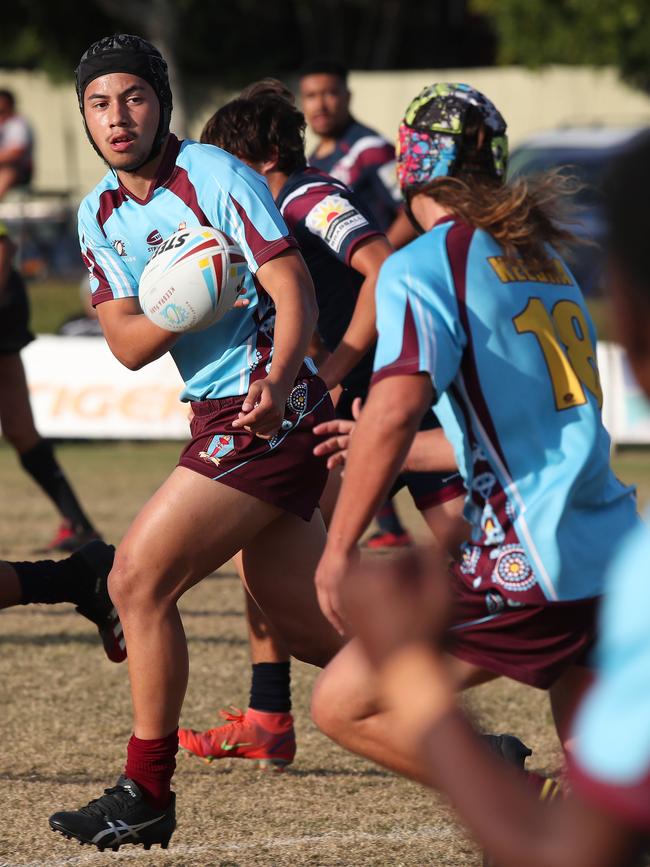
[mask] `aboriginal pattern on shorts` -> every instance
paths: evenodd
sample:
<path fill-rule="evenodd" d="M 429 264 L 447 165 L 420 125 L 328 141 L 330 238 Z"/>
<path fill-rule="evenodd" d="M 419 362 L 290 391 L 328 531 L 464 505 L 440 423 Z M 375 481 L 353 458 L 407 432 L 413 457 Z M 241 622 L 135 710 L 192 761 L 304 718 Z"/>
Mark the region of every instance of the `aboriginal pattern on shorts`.
<path fill-rule="evenodd" d="M 191 439 L 180 456 L 178 464 L 297 515 L 306 520 L 310 520 L 322 494 L 327 477 L 326 459 L 313 456 L 313 449 L 317 441 L 312 427 L 334 417 L 333 407 L 324 383 L 316 376 L 303 375 L 296 382 L 287 399 L 282 427 L 272 439 L 266 440 L 232 427 L 232 421 L 238 417 L 245 395 L 196 402 L 192 402 Z"/>

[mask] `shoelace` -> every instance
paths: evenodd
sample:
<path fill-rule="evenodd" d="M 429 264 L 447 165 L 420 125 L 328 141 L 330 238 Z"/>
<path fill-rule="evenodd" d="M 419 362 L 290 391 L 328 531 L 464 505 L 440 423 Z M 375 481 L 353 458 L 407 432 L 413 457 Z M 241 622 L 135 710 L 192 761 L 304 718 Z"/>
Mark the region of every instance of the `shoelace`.
<path fill-rule="evenodd" d="M 230 706 L 230 710 L 222 709 L 219 711 L 219 715 L 228 722 L 233 724 L 243 726 L 246 721 L 246 716 L 245 712 L 235 706 Z"/>
<path fill-rule="evenodd" d="M 116 786 L 104 790 L 104 795 L 97 799 L 91 800 L 87 806 L 80 809 L 78 812 L 93 816 L 112 815 L 119 812 L 128 807 L 132 804 L 134 799 L 127 789 L 121 786 Z"/>

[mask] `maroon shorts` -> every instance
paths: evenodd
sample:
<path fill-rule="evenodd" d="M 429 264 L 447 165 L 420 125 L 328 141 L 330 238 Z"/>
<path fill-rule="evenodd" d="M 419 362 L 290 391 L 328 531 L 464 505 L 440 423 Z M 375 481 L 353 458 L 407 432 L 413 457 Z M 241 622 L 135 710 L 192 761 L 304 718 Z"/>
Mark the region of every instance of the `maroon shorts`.
<path fill-rule="evenodd" d="M 240 429 L 233 429 L 232 421 L 237 418 L 245 395 L 190 403 L 194 416 L 190 428 L 192 438 L 180 456 L 178 464 L 297 515 L 306 521 L 310 520 L 322 494 L 327 477 L 326 459 L 314 456 L 313 449 L 317 442 L 312 427 L 334 417 L 333 407 L 324 383 L 316 376 L 299 378 L 288 397 L 283 427 L 272 440 L 265 440 Z"/>
<path fill-rule="evenodd" d="M 471 590 L 459 577 L 451 575 L 454 596 L 452 620 L 447 648 L 452 655 L 470 663 L 526 684 L 547 690 L 569 666 L 574 665 L 590 666 L 589 657 L 595 640 L 599 598 L 543 604 L 526 604 L 519 607 L 506 607 L 490 614 L 486 605 L 486 594 Z"/>

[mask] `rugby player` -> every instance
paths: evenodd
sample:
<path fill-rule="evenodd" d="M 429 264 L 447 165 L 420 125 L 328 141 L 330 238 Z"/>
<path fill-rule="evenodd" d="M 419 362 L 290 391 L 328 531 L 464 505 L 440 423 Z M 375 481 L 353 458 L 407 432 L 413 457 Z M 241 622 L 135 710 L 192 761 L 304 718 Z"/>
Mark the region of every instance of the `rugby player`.
<path fill-rule="evenodd" d="M 382 700 L 403 736 L 413 741 L 430 785 L 445 791 L 470 829 L 502 867 L 632 867 L 646 862 L 650 832 L 650 693 L 647 686 L 650 669 L 650 596 L 644 564 L 650 555 L 650 532 L 646 522 L 631 532 L 622 543 L 606 577 L 596 654 L 596 676 L 579 709 L 573 725 L 573 746 L 567 771 L 569 793 L 542 807 L 519 775 L 510 774 L 485 750 L 457 706 L 445 662 L 435 641 L 439 635 L 445 593 L 430 571 L 422 572 L 411 562 L 409 570 L 378 574 L 376 569 L 354 577 L 348 608 L 368 655 L 380 671 Z M 628 147 L 606 183 L 605 208 L 609 224 L 609 285 L 620 339 L 627 351 L 634 373 L 645 394 L 650 396 L 650 268 L 648 262 L 644 203 L 650 195 L 650 137 L 645 133 Z"/>
<path fill-rule="evenodd" d="M 96 625 L 107 656 L 112 662 L 122 662 L 126 657 L 126 648 L 119 618 L 110 598 L 107 587 L 107 579 L 113 563 L 114 548 L 99 539 L 86 544 L 66 559 L 58 562 L 49 560 L 35 561 L 0 561 L 0 609 L 37 603 L 54 604 L 65 602 L 74 603 L 76 611 Z"/>
<path fill-rule="evenodd" d="M 304 152 L 304 116 L 278 90 L 270 91 L 268 80 L 247 87 L 253 99 L 236 99 L 219 109 L 206 123 L 200 140 L 224 148 L 263 175 L 293 236 L 297 239 L 315 284 L 319 312 L 317 328 L 329 356 L 318 372 L 329 390 L 344 386 L 336 405 L 336 414 L 349 419 L 353 400 L 365 397 L 370 381 L 376 335 L 374 292 L 379 268 L 391 252 L 391 247 L 357 194 L 317 168 L 307 167 Z M 226 716 L 228 723 L 204 732 L 180 729 L 180 743 L 186 749 L 205 758 L 251 757 L 270 761 L 288 755 L 287 720 L 275 713 L 289 709 L 277 707 L 283 668 L 277 669 L 276 688 L 261 694 L 254 688 L 259 666 L 288 666 L 288 657 L 261 620 L 256 608 L 248 602 L 253 669 L 252 713 Z M 392 493 L 406 486 L 437 539 L 455 553 L 468 532 L 461 513 L 465 489 L 450 457 L 451 470 L 443 473 L 408 473 L 398 476 Z M 320 505 L 326 524 L 329 520 L 340 482 L 339 472 L 332 473 Z M 422 430 L 438 427 L 437 421 L 429 409 L 421 422 Z M 287 681 L 285 701 L 289 701 Z"/>
<path fill-rule="evenodd" d="M 392 246 L 397 249 L 415 237 L 415 233 L 404 212 L 397 182 L 394 145 L 374 130 L 358 122 L 350 113 L 351 94 L 347 84 L 348 71 L 343 65 L 333 60 L 313 60 L 300 73 L 299 88 L 302 106 L 308 125 L 319 137 L 319 143 L 309 157 L 309 163 L 342 182 L 356 193 L 373 215 L 381 230 L 385 232 Z M 413 543 L 411 536 L 401 523 L 397 511 L 389 499 L 381 507 L 375 517 L 379 529 L 364 543 L 370 548 L 403 547 Z"/>
<path fill-rule="evenodd" d="M 29 395 L 29 391 L 20 351 L 35 339 L 29 328 L 29 304 L 24 280 L 13 264 L 16 248 L 4 223 L 0 222 L 0 426 L 3 436 L 15 450 L 22 467 L 54 504 L 62 520 L 56 535 L 46 547 L 47 551 L 74 551 L 86 543 L 99 537 L 56 458 L 52 444 L 41 437 L 35 425 Z"/>
<path fill-rule="evenodd" d="M 327 475 L 325 462 L 312 456 L 314 424 L 333 415 L 330 397 L 304 354 L 315 326 L 317 310 L 311 277 L 261 177 L 229 154 L 192 141 L 180 141 L 169 132 L 172 99 L 165 61 L 154 46 L 138 37 L 122 34 L 97 41 L 83 55 L 75 75 L 79 105 L 90 142 L 110 170 L 79 207 L 79 234 L 98 317 L 111 350 L 124 365 L 134 370 L 170 351 L 185 383 L 182 398 L 192 406 L 191 438 L 172 473 L 137 516 L 117 550 L 108 585 L 123 626 L 128 652 L 134 722 L 123 776 L 99 798 L 79 810 L 58 812 L 49 819 L 52 829 L 100 848 L 118 849 L 124 843 L 167 846 L 175 827 L 175 805 L 171 785 L 178 742 L 177 726 L 188 677 L 187 646 L 176 602 L 184 592 L 241 550 L 245 584 L 294 656 L 322 666 L 342 644 L 319 610 L 312 576 L 326 536 L 317 506 Z M 220 227 L 241 247 L 249 266 L 242 306 L 202 332 L 177 335 L 156 327 L 140 311 L 137 285 L 146 261 L 163 239 L 184 226 Z"/>
<path fill-rule="evenodd" d="M 596 610 L 606 568 L 621 534 L 637 525 L 634 491 L 617 481 L 609 465 L 610 440 L 600 420 L 602 395 L 596 363 L 595 332 L 579 288 L 554 246 L 571 238 L 558 221 L 564 180 L 552 175 L 533 182 L 504 183 L 507 149 L 505 120 L 487 98 L 467 85 L 443 84 L 429 86 L 410 104 L 400 128 L 398 170 L 407 206 L 423 236 L 393 255 L 383 266 L 377 286 L 378 339 L 373 384 L 350 444 L 344 479 L 316 580 L 322 609 L 340 632 L 347 630 L 340 592 L 342 579 L 353 561 L 357 541 L 402 464 L 423 410 L 433 402 L 468 489 L 465 511 L 472 534 L 453 566 L 453 622 L 446 635 L 450 678 L 459 689 L 503 675 L 549 691 L 557 729 L 564 743 L 570 714 L 591 676 L 589 667 Z M 318 679 L 313 700 L 314 719 L 325 732 L 344 746 L 419 780 L 425 779 L 416 751 L 405 744 L 391 714 L 381 711 L 367 661 L 357 642 L 351 641 Z"/>

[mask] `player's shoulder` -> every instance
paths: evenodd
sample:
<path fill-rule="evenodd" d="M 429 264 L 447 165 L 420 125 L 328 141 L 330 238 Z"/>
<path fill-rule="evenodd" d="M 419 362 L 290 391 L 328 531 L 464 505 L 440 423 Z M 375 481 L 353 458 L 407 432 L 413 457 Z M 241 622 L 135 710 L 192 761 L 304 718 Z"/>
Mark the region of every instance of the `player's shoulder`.
<path fill-rule="evenodd" d="M 247 166 L 237 158 L 228 152 L 214 145 L 201 143 L 190 139 L 186 139 L 181 142 L 176 162 L 179 167 L 186 170 L 191 180 L 200 180 L 208 178 L 223 182 L 240 180 L 250 185 L 267 187 L 266 183 L 260 174 Z"/>
<path fill-rule="evenodd" d="M 81 201 L 78 210 L 78 217 L 80 221 L 86 221 L 90 219 L 96 219 L 96 215 L 99 209 L 100 203 L 103 195 L 112 192 L 116 193 L 119 189 L 119 183 L 115 175 L 112 171 L 108 171 L 97 184 Z"/>

